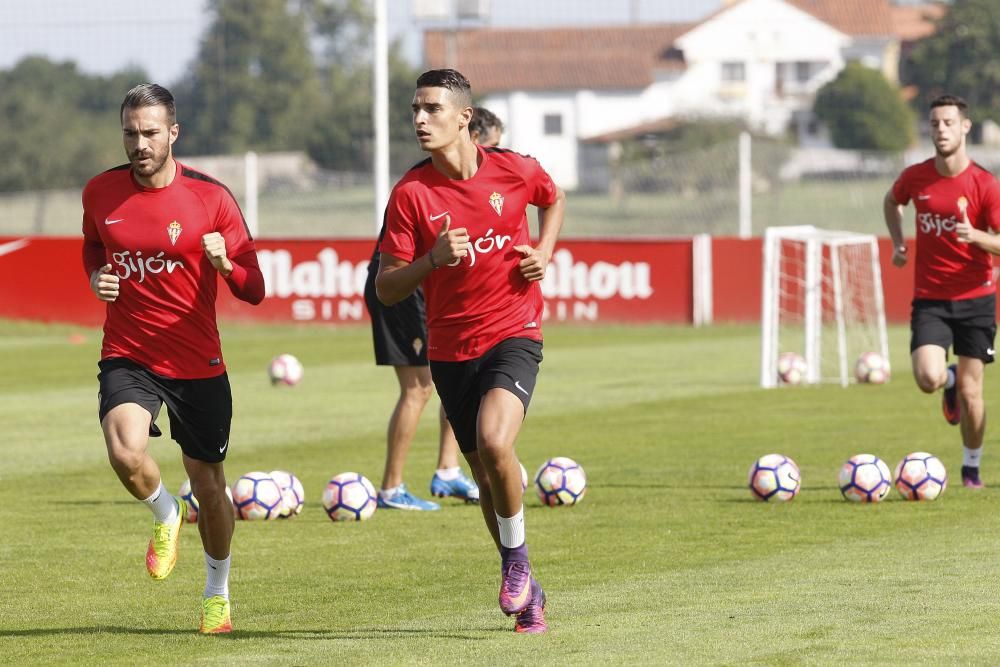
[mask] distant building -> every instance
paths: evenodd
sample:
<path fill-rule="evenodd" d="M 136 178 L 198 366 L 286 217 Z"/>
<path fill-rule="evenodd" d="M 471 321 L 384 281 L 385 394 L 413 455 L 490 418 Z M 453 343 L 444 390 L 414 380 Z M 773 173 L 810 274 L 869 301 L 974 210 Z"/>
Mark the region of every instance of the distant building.
<path fill-rule="evenodd" d="M 430 68 L 453 66 L 469 77 L 478 100 L 505 120 L 507 131 L 503 144 L 539 158 L 560 185 L 568 189 L 602 187 L 588 180 L 592 169 L 608 158 L 597 156 L 593 145 L 648 133 L 650 127 L 666 127 L 680 120 L 702 117 L 741 118 L 753 131 L 776 136 L 792 130 L 804 145 L 826 145 L 828 138 L 811 113 L 815 92 L 837 75 L 847 62 L 857 61 L 883 72 L 890 81 L 897 82 L 902 40 L 896 24 L 902 20 L 888 0 L 728 0 L 723 8 L 698 23 L 576 28 L 432 30 L 424 34 L 425 63 Z M 912 35 L 927 27 L 912 12 L 903 14 Z M 593 169 L 594 180 L 606 182 L 600 169 Z"/>

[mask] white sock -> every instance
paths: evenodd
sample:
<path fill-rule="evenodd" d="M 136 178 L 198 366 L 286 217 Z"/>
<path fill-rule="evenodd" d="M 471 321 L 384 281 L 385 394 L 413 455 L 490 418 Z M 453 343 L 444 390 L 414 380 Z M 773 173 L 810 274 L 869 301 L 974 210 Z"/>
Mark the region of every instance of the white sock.
<path fill-rule="evenodd" d="M 980 467 L 980 460 L 982 452 L 982 447 L 974 449 L 972 449 L 963 446 L 963 466 L 972 467 Z"/>
<path fill-rule="evenodd" d="M 157 490 L 150 496 L 142 501 L 150 507 L 154 515 L 156 521 L 160 523 L 170 523 L 176 520 L 178 513 L 177 503 L 171 494 L 166 490 L 161 481 Z"/>
<path fill-rule="evenodd" d="M 461 466 L 454 466 L 456 467 L 443 468 L 436 470 L 436 476 L 443 481 L 451 481 L 457 479 L 461 473 Z"/>
<path fill-rule="evenodd" d="M 947 372 L 947 377 L 945 385 L 945 389 L 950 389 L 955 386 L 956 382 L 956 376 L 955 371 L 952 367 L 948 367 Z"/>
<path fill-rule="evenodd" d="M 223 560 L 218 560 L 214 559 L 205 552 L 205 557 L 207 576 L 204 591 L 204 597 L 221 596 L 229 599 L 228 579 L 231 560 L 231 555 Z"/>
<path fill-rule="evenodd" d="M 506 548 L 516 548 L 522 546 L 525 542 L 525 529 L 524 524 L 523 505 L 518 513 L 511 517 L 507 518 L 502 517 L 498 514 L 496 514 L 499 529 L 501 545 Z"/>
<path fill-rule="evenodd" d="M 380 489 L 378 493 L 381 498 L 385 499 L 389 499 L 394 495 L 401 489 L 403 485 L 401 485 L 390 488 L 384 489 Z"/>

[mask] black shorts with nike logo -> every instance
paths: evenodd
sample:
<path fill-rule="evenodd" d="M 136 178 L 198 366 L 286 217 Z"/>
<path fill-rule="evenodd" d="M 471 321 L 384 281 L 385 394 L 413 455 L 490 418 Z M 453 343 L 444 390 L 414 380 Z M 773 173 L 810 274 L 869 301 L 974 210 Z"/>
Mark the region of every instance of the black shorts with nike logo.
<path fill-rule="evenodd" d="M 931 344 L 943 347 L 946 352 L 953 347 L 955 355 L 980 359 L 985 363 L 993 363 L 995 354 L 994 346 L 996 331 L 996 298 L 995 293 L 980 297 L 955 301 L 918 299 L 912 300 L 911 321 L 911 353 L 921 346 Z"/>
<path fill-rule="evenodd" d="M 147 410 L 151 416 L 149 435 L 157 438 L 162 434 L 155 422 L 164 403 L 168 409 L 171 438 L 179 444 L 184 454 L 194 459 L 211 463 L 224 462 L 229 449 L 229 439 L 232 414 L 232 394 L 227 372 L 213 378 L 184 380 L 163 377 L 126 358 L 110 358 L 99 361 L 99 416 L 100 422 L 116 406 L 126 403 L 135 403 Z"/>
<path fill-rule="evenodd" d="M 526 338 L 508 338 L 495 345 L 478 358 L 458 362 L 430 361 L 430 368 L 437 391 L 462 452 L 471 452 L 477 450 L 477 423 L 481 398 L 491 389 L 504 388 L 521 400 L 526 415 L 542 358 L 542 342 Z"/>

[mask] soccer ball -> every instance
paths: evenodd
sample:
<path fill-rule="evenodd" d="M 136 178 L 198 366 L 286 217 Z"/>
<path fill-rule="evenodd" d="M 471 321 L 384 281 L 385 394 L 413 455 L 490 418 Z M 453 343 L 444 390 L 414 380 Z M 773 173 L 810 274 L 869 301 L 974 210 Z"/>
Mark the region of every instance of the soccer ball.
<path fill-rule="evenodd" d="M 798 494 L 801 482 L 801 476 L 797 464 L 791 459 L 780 454 L 768 454 L 755 461 L 751 466 L 748 473 L 748 485 L 754 498 L 764 501 L 790 501 Z"/>
<path fill-rule="evenodd" d="M 859 357 L 855 365 L 855 377 L 859 383 L 876 384 L 884 384 L 890 379 L 890 367 L 888 361 L 883 358 L 880 354 L 873 352 L 866 352 Z"/>
<path fill-rule="evenodd" d="M 786 352 L 779 355 L 777 366 L 778 372 L 778 376 L 782 383 L 790 385 L 797 385 L 802 383 L 805 379 L 807 371 L 807 365 L 805 359 L 799 354 L 792 352 Z"/>
<path fill-rule="evenodd" d="M 844 463 L 840 470 L 838 478 L 839 486 L 844 497 L 850 501 L 874 503 L 882 501 L 888 493 L 891 487 L 891 476 L 887 465 L 879 457 L 868 454 L 860 454 L 852 457 Z"/>
<path fill-rule="evenodd" d="M 278 483 L 267 473 L 254 471 L 241 476 L 232 486 L 232 494 L 238 517 L 247 520 L 263 520 L 276 518 L 281 510 L 283 495 Z"/>
<path fill-rule="evenodd" d="M 345 472 L 334 476 L 328 483 L 322 495 L 322 503 L 330 519 L 334 521 L 361 521 L 370 518 L 375 512 L 377 505 L 376 490 L 370 481 L 362 475 L 354 472 Z"/>
<path fill-rule="evenodd" d="M 279 384 L 291 386 L 298 384 L 301 380 L 303 376 L 303 368 L 300 362 L 295 357 L 290 354 L 280 354 L 272 359 L 268 368 L 268 372 L 272 385 L 279 385 Z"/>
<path fill-rule="evenodd" d="M 270 476 L 275 480 L 282 491 L 283 500 L 281 509 L 279 513 L 279 518 L 289 518 L 301 513 L 304 504 L 305 496 L 304 490 L 301 482 L 295 475 L 289 472 L 280 470 L 275 470 L 270 472 Z"/>
<path fill-rule="evenodd" d="M 582 499 L 586 491 L 586 475 L 582 467 L 573 460 L 566 457 L 555 457 L 546 461 L 538 470 L 535 475 L 534 480 L 537 493 L 542 503 L 549 506 L 568 505 L 574 505 Z"/>
<path fill-rule="evenodd" d="M 188 523 L 195 523 L 198 521 L 199 511 L 199 503 L 192 490 L 190 480 L 186 479 L 182 484 L 177 494 L 185 501 L 186 507 L 186 513 L 185 518 Z M 232 504 L 232 493 L 228 485 L 225 490 L 227 496 Z"/>
<path fill-rule="evenodd" d="M 934 500 L 944 492 L 947 486 L 947 474 L 943 463 L 935 456 L 925 452 L 915 452 L 904 457 L 896 467 L 894 476 L 896 489 L 906 500 Z"/>

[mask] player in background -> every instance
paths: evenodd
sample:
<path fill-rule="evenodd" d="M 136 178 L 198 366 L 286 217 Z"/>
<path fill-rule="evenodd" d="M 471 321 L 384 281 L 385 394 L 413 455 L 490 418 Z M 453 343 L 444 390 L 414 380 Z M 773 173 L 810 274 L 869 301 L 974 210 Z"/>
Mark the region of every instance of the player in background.
<path fill-rule="evenodd" d="M 379 263 L 378 246 L 384 232 L 384 226 L 372 255 L 364 291 L 366 305 L 371 319 L 376 365 L 394 367 L 399 387 L 399 394 L 388 425 L 386 459 L 378 500 L 379 507 L 409 510 L 438 510 L 439 504 L 416 497 L 408 491 L 403 481 L 405 461 L 422 413 L 433 391 L 433 384 L 427 362 L 426 346 L 427 332 L 423 291 L 418 288 L 412 295 L 392 306 L 384 306 L 375 295 L 375 280 Z M 437 467 L 430 484 L 430 493 L 436 497 L 455 497 L 471 502 L 479 502 L 479 490 L 477 484 L 463 473 L 458 462 L 459 447 L 442 405 L 439 412 L 439 451 Z M 473 141 L 489 147 L 498 145 L 504 125 L 495 114 L 482 107 L 475 107 L 470 129 Z"/>
<path fill-rule="evenodd" d="M 99 416 L 111 465 L 128 492 L 148 506 L 154 516 L 153 535 L 146 552 L 146 568 L 152 579 L 166 579 L 177 561 L 179 533 L 184 521 L 185 503 L 164 488 L 158 465 L 148 452 L 149 437 L 162 435 L 155 422 L 163 403 L 168 407 L 171 436 L 181 447 L 183 463 L 200 506 L 198 526 L 204 551 L 207 575 L 202 604 L 200 632 L 208 634 L 232 631 L 228 584 L 234 513 L 227 495 L 223 463 L 229 450 L 232 398 L 216 322 L 215 303 L 220 275 L 235 297 L 256 305 L 264 298 L 264 283 L 252 240 L 236 201 L 225 185 L 174 160 L 171 149 L 179 134 L 173 95 L 160 85 L 140 84 L 127 93 L 119 111 L 127 163 L 91 178 L 83 192 L 83 264 L 95 296 L 107 304 L 99 376 Z"/>
<path fill-rule="evenodd" d="M 502 121 L 491 111 L 483 107 L 474 107 L 472 119 L 469 125 L 469 131 L 472 142 L 487 147 L 495 147 L 499 145 L 504 129 Z"/>
<path fill-rule="evenodd" d="M 388 305 L 402 301 L 423 285 L 426 297 L 429 359 L 433 380 L 458 441 L 480 489 L 480 503 L 484 518 L 501 556 L 500 610 L 515 617 L 516 632 L 545 632 L 545 593 L 532 574 L 525 536 L 520 469 L 514 446 L 532 395 L 542 353 L 541 322 L 543 307 L 540 285 L 564 220 L 565 196 L 535 159 L 507 150 L 474 145 L 468 130 L 473 114 L 469 81 L 455 69 L 425 71 L 418 79 L 412 103 L 413 123 L 419 144 L 431 156 L 411 169 L 394 187 L 388 206 L 376 286 L 379 299 Z M 533 246 L 526 211 L 529 204 L 539 209 L 539 239 Z"/>
<path fill-rule="evenodd" d="M 912 201 L 916 209 L 915 284 L 911 315 L 911 363 L 917 386 L 927 394 L 944 388 L 942 403 L 945 419 L 952 425 L 959 424 L 964 447 L 961 475 L 965 487 L 981 488 L 980 465 L 986 418 L 983 390 L 984 365 L 993 362 L 996 327 L 996 293 L 992 256 L 1000 253 L 1000 186 L 994 176 L 968 158 L 965 140 L 972 126 L 964 99 L 945 94 L 931 101 L 929 116 L 930 131 L 936 152 L 935 157 L 905 169 L 884 198 L 884 216 L 894 247 L 892 261 L 898 268 L 907 264 L 908 256 L 902 229 L 903 207 Z M 948 365 L 948 350 L 953 347 L 958 363 Z"/>

